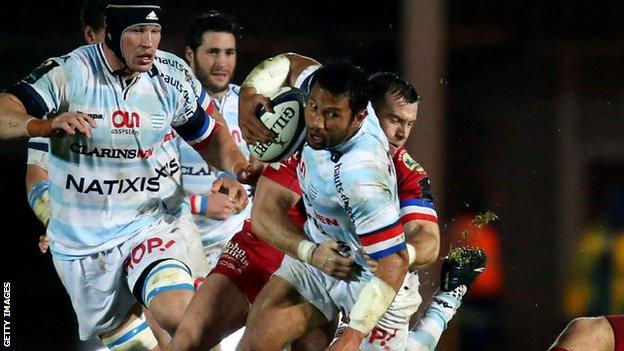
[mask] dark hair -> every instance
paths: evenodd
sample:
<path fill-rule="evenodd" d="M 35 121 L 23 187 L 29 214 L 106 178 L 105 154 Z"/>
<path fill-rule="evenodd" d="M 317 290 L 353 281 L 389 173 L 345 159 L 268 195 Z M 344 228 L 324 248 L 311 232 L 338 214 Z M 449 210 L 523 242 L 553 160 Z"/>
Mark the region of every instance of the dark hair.
<path fill-rule="evenodd" d="M 310 85 L 312 87 L 317 84 L 334 95 L 343 95 L 349 97 L 349 104 L 353 115 L 366 108 L 369 98 L 369 84 L 365 73 L 360 67 L 356 66 L 351 63 L 342 61 L 338 62 L 330 63 L 322 67 L 315 73 Z"/>
<path fill-rule="evenodd" d="M 108 4 L 108 0 L 87 0 L 83 1 L 80 13 L 80 17 L 82 26 L 89 26 L 98 31 L 105 28 L 105 11 Z"/>
<path fill-rule="evenodd" d="M 387 93 L 396 98 L 402 98 L 408 103 L 414 103 L 420 100 L 420 98 L 415 88 L 411 84 L 394 73 L 390 72 L 381 72 L 373 74 L 369 77 L 370 89 L 370 98 L 374 107 L 384 102 L 385 95 Z"/>
<path fill-rule="evenodd" d="M 238 46 L 239 30 L 238 25 L 229 17 L 217 11 L 210 11 L 210 12 L 197 16 L 194 21 L 188 29 L 185 38 L 186 45 L 190 47 L 194 51 L 202 44 L 203 34 L 208 31 L 221 32 L 225 32 L 233 34 Z"/>

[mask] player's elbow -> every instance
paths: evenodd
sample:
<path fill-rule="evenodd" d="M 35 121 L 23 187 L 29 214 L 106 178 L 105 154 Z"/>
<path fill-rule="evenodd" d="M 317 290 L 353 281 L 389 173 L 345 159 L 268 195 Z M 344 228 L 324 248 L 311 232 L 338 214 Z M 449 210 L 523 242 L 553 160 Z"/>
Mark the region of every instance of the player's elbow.
<path fill-rule="evenodd" d="M 428 265 L 436 261 L 439 255 L 440 247 L 440 243 L 439 239 L 432 236 L 425 241 L 422 245 L 419 245 L 420 251 L 420 257 L 417 257 L 418 263 L 419 266 L 423 266 Z"/>

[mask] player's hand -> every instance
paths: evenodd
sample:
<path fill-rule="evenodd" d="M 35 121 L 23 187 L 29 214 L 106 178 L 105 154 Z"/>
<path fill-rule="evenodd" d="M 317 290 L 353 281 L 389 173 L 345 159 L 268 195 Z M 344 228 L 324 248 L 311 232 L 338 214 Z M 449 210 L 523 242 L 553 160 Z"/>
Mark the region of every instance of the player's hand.
<path fill-rule="evenodd" d="M 366 261 L 369 267 L 371 272 L 374 273 L 377 271 L 379 265 L 378 261 L 375 260 L 371 258 L 368 254 L 364 254 L 364 258 Z"/>
<path fill-rule="evenodd" d="M 358 351 L 362 342 L 366 335 L 354 329 L 347 327 L 339 338 L 329 346 L 326 350 L 333 351 Z"/>
<path fill-rule="evenodd" d="M 339 245 L 336 241 L 330 240 L 320 244 L 312 255 L 311 264 L 320 269 L 324 272 L 336 278 L 344 279 L 349 277 L 352 269 L 356 268 L 354 264 L 354 256 L 345 257 L 339 253 Z"/>
<path fill-rule="evenodd" d="M 206 196 L 208 197 L 207 206 L 205 216 L 211 219 L 218 220 L 224 220 L 230 217 L 236 210 L 236 206 L 234 201 L 228 195 L 220 193 L 214 193 Z"/>
<path fill-rule="evenodd" d="M 49 247 L 49 242 L 50 244 L 49 238 L 46 234 L 42 235 L 39 238 L 38 246 L 41 253 L 44 254 L 46 253 Z"/>
<path fill-rule="evenodd" d="M 262 173 L 264 163 L 256 160 L 252 160 L 252 162 L 240 162 L 235 164 L 233 171 L 237 178 L 240 183 L 251 185 L 255 185 L 258 181 Z"/>
<path fill-rule="evenodd" d="M 91 137 L 91 128 L 96 128 L 96 124 L 95 120 L 86 114 L 70 112 L 65 112 L 54 118 L 50 119 L 53 132 L 51 136 L 66 135 L 74 135 L 77 131 L 89 138 Z"/>
<path fill-rule="evenodd" d="M 239 125 L 241 129 L 243 139 L 249 144 L 257 142 L 267 142 L 272 140 L 275 138 L 275 134 L 268 129 L 260 120 L 256 115 L 262 106 L 263 107 L 270 112 L 274 112 L 272 104 L 269 98 L 261 94 L 257 94 L 254 88 L 250 87 L 246 87 L 241 90 L 239 98 Z"/>
<path fill-rule="evenodd" d="M 212 193 L 218 193 L 226 195 L 232 203 L 234 212 L 238 213 L 244 209 L 247 205 L 249 200 L 248 199 L 247 191 L 245 189 L 239 182 L 233 179 L 229 178 L 221 178 L 214 181 L 211 189 Z M 210 200 L 207 204 L 210 205 Z"/>

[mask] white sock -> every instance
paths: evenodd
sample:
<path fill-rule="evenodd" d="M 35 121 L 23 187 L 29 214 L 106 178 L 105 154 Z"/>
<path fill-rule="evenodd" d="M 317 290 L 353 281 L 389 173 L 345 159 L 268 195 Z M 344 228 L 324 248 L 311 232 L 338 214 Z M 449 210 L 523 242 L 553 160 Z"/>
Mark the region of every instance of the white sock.
<path fill-rule="evenodd" d="M 443 332 L 461 304 L 461 300 L 467 289 L 463 284 L 455 289 L 449 292 L 438 291 L 434 296 L 431 302 L 415 326 L 409 333 L 408 345 L 405 351 L 433 351 L 437 345 Z"/>

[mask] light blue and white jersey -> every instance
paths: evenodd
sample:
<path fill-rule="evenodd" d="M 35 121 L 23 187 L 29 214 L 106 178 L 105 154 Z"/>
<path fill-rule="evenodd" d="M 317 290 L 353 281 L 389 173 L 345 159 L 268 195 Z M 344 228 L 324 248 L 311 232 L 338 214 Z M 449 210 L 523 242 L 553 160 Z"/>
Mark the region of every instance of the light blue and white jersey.
<path fill-rule="evenodd" d="M 177 185 L 181 183 L 181 169 L 175 139 L 179 135 L 192 144 L 199 144 L 208 139 L 216 124 L 204 111 L 205 97 L 201 97 L 201 85 L 193 76 L 184 61 L 171 54 L 160 51 L 152 68 L 128 81 L 113 72 L 105 58 L 102 44 L 81 47 L 64 56 L 48 60 L 8 91 L 18 97 L 30 115 L 38 117 L 52 117 L 64 112 L 80 112 L 90 115 L 97 124 L 90 138 L 78 135 L 50 139 L 49 175 L 52 217 L 48 227 L 48 234 L 52 242 L 51 250 L 57 258 L 69 259 L 107 250 L 126 240 L 141 228 L 155 221 L 163 213 L 161 197 L 175 193 Z"/>
<path fill-rule="evenodd" d="M 213 182 L 219 177 L 228 176 L 233 177 L 235 176 L 221 172 L 215 172 L 214 168 L 209 167 L 206 163 L 193 148 L 181 146 L 182 176 L 184 189 L 190 194 L 210 194 Z M 247 207 L 238 214 L 233 215 L 224 220 L 213 220 L 202 215 L 192 215 L 199 230 L 203 245 L 207 247 L 228 240 L 242 228 L 244 220 L 250 216 L 251 210 L 251 201 Z M 240 128 L 238 124 L 238 106 L 240 87 L 234 84 L 230 84 L 227 92 L 222 99 L 213 99 L 215 106 L 223 116 L 230 132 L 235 142 L 244 155 L 248 158 L 250 154 L 246 144 L 242 138 Z M 244 185 L 251 200 L 252 188 L 248 185 Z M 190 206 L 199 207 L 193 202 Z M 194 213 L 199 212 L 196 208 Z"/>
<path fill-rule="evenodd" d="M 372 276 L 364 259 L 363 252 L 376 260 L 405 249 L 405 238 L 400 220 L 400 215 L 395 168 L 388 150 L 388 142 L 370 102 L 367 107 L 368 114 L 357 133 L 347 141 L 331 149 L 315 150 L 306 144 L 303 149 L 297 172 L 308 217 L 304 227 L 305 234 L 313 241 L 319 243 L 331 239 L 348 245 L 358 264 L 366 268 L 363 279 L 369 280 Z M 307 95 L 310 91 L 310 81 L 318 66 L 312 66 L 298 77 L 296 86 L 302 89 Z"/>

